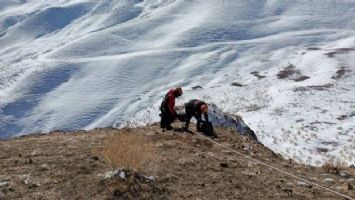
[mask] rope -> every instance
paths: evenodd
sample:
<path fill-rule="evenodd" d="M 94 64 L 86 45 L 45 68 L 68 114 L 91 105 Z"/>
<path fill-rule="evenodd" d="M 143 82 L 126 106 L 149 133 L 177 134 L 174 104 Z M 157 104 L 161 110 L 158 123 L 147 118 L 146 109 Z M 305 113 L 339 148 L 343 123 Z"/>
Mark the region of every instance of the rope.
<path fill-rule="evenodd" d="M 355 200 L 355 198 L 351 197 L 333 190 L 331 189 L 318 184 L 307 180 L 290 173 L 283 170 L 267 164 L 263 162 L 249 156 L 241 153 L 229 147 L 223 145 L 206 136 L 197 133 L 195 134 L 202 138 L 203 138 L 219 146 L 229 150 L 237 154 L 253 161 L 259 164 L 270 168 L 289 176 L 301 181 L 305 182 L 312 185 L 316 187 L 327 191 L 339 196 L 346 198 L 350 200 Z"/>

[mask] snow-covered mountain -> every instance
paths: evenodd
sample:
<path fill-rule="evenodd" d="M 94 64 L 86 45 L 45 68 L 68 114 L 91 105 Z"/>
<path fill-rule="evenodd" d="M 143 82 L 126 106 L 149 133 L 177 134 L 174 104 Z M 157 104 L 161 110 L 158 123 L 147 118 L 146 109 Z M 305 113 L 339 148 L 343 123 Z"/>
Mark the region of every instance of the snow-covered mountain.
<path fill-rule="evenodd" d="M 55 0 L 0 0 L 0 137 L 4 137 L 35 132 L 45 132 L 57 129 L 71 130 L 110 126 L 141 125 L 159 120 L 157 108 L 162 97 L 170 87 L 183 86 L 184 96 L 177 102 L 181 104 L 191 98 L 199 98 L 216 105 L 225 112 L 241 115 L 246 123 L 254 130 L 262 143 L 279 153 L 305 163 L 316 165 L 333 158 L 355 165 L 355 0 L 340 1 L 330 0 L 166 0 Z"/>

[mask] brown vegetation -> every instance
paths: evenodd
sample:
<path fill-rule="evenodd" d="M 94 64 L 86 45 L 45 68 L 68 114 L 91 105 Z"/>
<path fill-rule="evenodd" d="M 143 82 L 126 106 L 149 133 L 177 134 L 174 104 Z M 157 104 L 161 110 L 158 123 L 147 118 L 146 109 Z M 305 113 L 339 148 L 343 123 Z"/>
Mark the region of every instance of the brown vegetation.
<path fill-rule="evenodd" d="M 280 79 L 284 79 L 288 78 L 296 73 L 295 66 L 291 64 L 290 64 L 282 70 L 278 72 L 277 77 Z"/>
<path fill-rule="evenodd" d="M 280 71 L 278 72 L 277 77 L 280 79 L 288 79 L 292 80 L 296 82 L 300 82 L 306 80 L 310 78 L 309 76 L 302 75 L 300 70 L 297 70 L 295 66 L 291 64 L 289 64 L 289 65 Z"/>
<path fill-rule="evenodd" d="M 330 58 L 334 58 L 336 56 L 334 55 L 340 54 L 344 54 L 348 53 L 352 51 L 355 51 L 355 49 L 353 48 L 336 48 L 338 49 L 334 49 L 334 50 L 324 54 L 326 55 Z"/>
<path fill-rule="evenodd" d="M 322 165 L 322 167 L 326 172 L 331 173 L 340 173 L 338 172 L 342 171 L 347 168 L 347 165 L 343 162 L 339 160 L 331 159 L 327 161 Z"/>
<path fill-rule="evenodd" d="M 304 199 L 339 199 L 336 195 L 310 185 L 306 185 L 298 180 L 255 162 L 212 143 L 194 134 L 171 131 L 162 132 L 158 125 L 154 125 L 140 128 L 119 130 L 111 129 L 100 129 L 87 132 L 61 133 L 54 133 L 46 135 L 34 135 L 0 141 L 0 200 L 27 199 L 99 199 L 207 199 Z M 286 160 L 261 144 L 255 143 L 246 137 L 242 137 L 231 130 L 223 128 L 216 127 L 216 131 L 219 136 L 215 141 L 234 150 L 311 181 L 323 185 L 350 196 L 355 196 L 354 183 L 355 169 L 345 168 L 347 172 L 332 173 L 320 168 L 302 165 Z M 148 165 L 152 160 L 157 170 L 152 170 Z M 117 169 L 124 173 L 123 177 L 117 173 Z M 341 184 L 347 184 L 346 187 L 337 188 Z"/>
<path fill-rule="evenodd" d="M 347 73 L 352 71 L 351 70 L 346 68 L 347 67 L 340 67 L 336 72 L 336 74 L 332 76 L 332 79 L 337 79 L 335 80 L 340 79 Z"/>
<path fill-rule="evenodd" d="M 131 132 L 119 132 L 108 136 L 104 144 L 103 151 L 103 156 L 108 164 L 114 169 L 119 169 L 117 168 L 125 169 L 129 169 L 135 171 L 146 171 L 150 164 L 152 164 L 156 155 L 156 150 L 153 144 L 144 136 L 138 135 Z"/>
<path fill-rule="evenodd" d="M 307 86 L 297 87 L 292 90 L 295 92 L 302 92 L 314 90 L 319 91 L 329 90 L 330 88 L 334 87 L 334 84 L 330 83 L 322 85 L 313 85 Z"/>

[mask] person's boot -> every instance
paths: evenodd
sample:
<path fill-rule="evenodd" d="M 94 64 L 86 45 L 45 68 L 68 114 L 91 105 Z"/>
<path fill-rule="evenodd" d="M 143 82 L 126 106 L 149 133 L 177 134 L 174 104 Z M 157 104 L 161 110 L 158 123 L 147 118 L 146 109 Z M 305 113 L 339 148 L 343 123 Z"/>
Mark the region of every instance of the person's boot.
<path fill-rule="evenodd" d="M 196 128 L 197 132 L 202 132 L 202 130 L 201 125 L 196 125 Z"/>

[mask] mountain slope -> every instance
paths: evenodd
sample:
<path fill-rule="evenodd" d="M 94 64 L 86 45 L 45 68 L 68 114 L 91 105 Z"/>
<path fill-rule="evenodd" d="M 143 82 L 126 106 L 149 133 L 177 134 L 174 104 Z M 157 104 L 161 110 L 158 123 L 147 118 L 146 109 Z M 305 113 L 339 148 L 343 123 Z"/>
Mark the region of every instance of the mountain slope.
<path fill-rule="evenodd" d="M 75 198 L 86 199 L 257 199 L 345 199 L 341 197 L 317 187 L 306 182 L 295 179 L 216 145 L 205 139 L 193 134 L 169 131 L 164 132 L 156 125 L 141 128 L 116 130 L 112 129 L 99 129 L 87 132 L 83 131 L 66 133 L 61 131 L 42 135 L 32 135 L 4 140 L 0 140 L 0 199 L 71 199 Z M 216 127 L 217 133 L 220 137 L 215 141 L 240 153 L 250 156 L 268 164 L 326 187 L 345 195 L 354 197 L 354 168 L 335 169 L 329 168 L 319 168 L 298 164 L 290 160 L 286 160 L 265 147 L 224 128 Z M 133 163 L 133 168 L 140 165 L 126 160 L 127 156 L 132 160 L 136 159 L 132 154 L 141 159 L 145 158 L 147 152 L 143 152 L 144 148 L 134 151 L 138 145 L 142 146 L 150 144 L 149 149 L 153 154 L 149 156 L 149 163 L 145 164 L 137 173 L 125 168 L 119 173 L 112 171 L 127 163 Z M 117 155 L 121 162 L 113 169 L 105 153 L 108 147 Z M 130 142 L 122 145 L 122 139 Z M 132 143 L 131 138 L 140 143 Z"/>
<path fill-rule="evenodd" d="M 318 165 L 329 159 L 339 159 L 354 165 L 354 105 L 354 73 L 355 17 L 355 1 L 279 1 L 275 0 L 231 1 L 219 1 L 148 0 L 144 1 L 116 0 L 93 1 L 89 0 L 59 1 L 12 1 L 0 4 L 0 138 L 36 132 L 46 132 L 59 129 L 67 130 L 90 129 L 109 126 L 120 127 L 127 124 L 142 125 L 158 121 L 157 108 L 164 93 L 171 87 L 183 86 L 185 93 L 179 104 L 193 98 L 201 98 L 216 105 L 225 112 L 242 115 L 243 119 L 253 129 L 264 144 L 287 157 L 306 163 Z M 200 85 L 201 89 L 191 90 Z"/>

